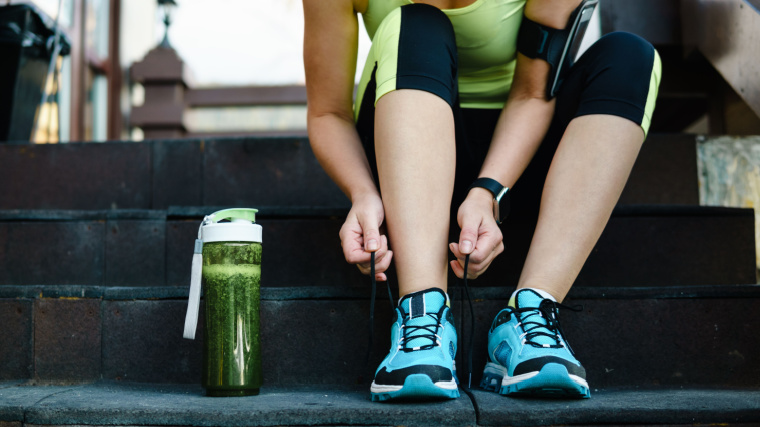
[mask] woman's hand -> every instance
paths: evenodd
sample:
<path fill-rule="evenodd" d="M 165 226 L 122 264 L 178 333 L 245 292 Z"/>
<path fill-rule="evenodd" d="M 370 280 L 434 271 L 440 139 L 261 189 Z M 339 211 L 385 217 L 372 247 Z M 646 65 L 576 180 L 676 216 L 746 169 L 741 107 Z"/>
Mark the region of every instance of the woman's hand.
<path fill-rule="evenodd" d="M 375 279 L 381 281 L 387 280 L 385 271 L 389 268 L 393 253 L 388 248 L 388 241 L 386 235 L 381 235 L 379 229 L 384 219 L 384 211 L 382 201 L 378 195 L 372 195 L 355 199 L 346 220 L 341 229 L 339 234 L 344 255 L 348 263 L 357 265 L 360 271 L 364 274 L 369 275 L 371 271 L 371 252 L 375 252 Z"/>
<path fill-rule="evenodd" d="M 372 171 L 354 122 L 353 97 L 358 45 L 358 24 L 357 11 L 366 10 L 366 1 L 342 0 L 304 0 L 304 61 L 308 101 L 307 118 L 309 140 L 314 154 L 328 175 L 352 201 L 352 208 L 339 234 L 345 258 L 349 263 L 357 265 L 364 275 L 370 273 L 370 253 L 375 251 L 376 280 L 386 280 L 385 272 L 390 264 L 392 255 L 388 248 L 387 238 L 379 233 L 379 229 L 384 219 L 383 205 L 372 177 Z"/>
<path fill-rule="evenodd" d="M 470 255 L 467 277 L 472 279 L 476 278 L 485 271 L 496 256 L 503 252 L 504 247 L 502 234 L 493 216 L 493 195 L 487 190 L 480 188 L 473 188 L 458 210 L 457 220 L 461 230 L 459 243 L 450 243 L 449 248 L 457 259 L 450 262 L 451 267 L 457 277 L 464 278 L 464 264 L 466 255 Z"/>

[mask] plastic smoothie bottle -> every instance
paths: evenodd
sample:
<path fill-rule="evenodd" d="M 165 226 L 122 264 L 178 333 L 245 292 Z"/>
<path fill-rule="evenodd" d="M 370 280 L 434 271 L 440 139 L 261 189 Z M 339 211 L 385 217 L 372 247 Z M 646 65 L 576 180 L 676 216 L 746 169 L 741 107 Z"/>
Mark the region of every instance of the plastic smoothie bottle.
<path fill-rule="evenodd" d="M 245 396 L 258 394 L 262 383 L 262 376 L 259 314 L 262 242 L 262 227 L 255 223 L 255 209 L 230 209 L 217 212 L 205 218 L 199 232 L 200 244 L 196 241 L 196 251 L 185 332 L 185 338 L 193 338 L 196 325 L 188 323 L 193 315 L 194 284 L 199 288 L 199 281 L 204 292 L 205 310 L 202 374 L 202 384 L 208 396 Z M 193 316 L 196 324 L 198 307 Z M 200 261 L 200 268 L 196 265 Z"/>

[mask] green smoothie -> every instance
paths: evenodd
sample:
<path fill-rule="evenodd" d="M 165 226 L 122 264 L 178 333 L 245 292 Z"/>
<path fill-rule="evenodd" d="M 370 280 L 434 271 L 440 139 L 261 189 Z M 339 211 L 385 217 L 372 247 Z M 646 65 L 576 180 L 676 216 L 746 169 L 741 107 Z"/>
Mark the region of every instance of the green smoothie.
<path fill-rule="evenodd" d="M 260 297 L 261 255 L 261 243 L 212 242 L 203 244 L 202 286 L 204 290 L 205 310 L 205 328 L 202 382 L 208 396 L 242 396 L 258 394 L 262 381 L 259 305 Z"/>

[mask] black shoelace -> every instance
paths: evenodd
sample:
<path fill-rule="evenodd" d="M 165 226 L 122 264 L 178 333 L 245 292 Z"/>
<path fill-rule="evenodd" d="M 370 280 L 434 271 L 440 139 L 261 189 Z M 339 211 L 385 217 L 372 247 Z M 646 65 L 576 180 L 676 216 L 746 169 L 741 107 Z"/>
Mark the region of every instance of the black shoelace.
<path fill-rule="evenodd" d="M 468 380 L 468 389 L 471 389 L 472 367 L 472 356 L 474 349 L 475 320 L 474 312 L 467 279 L 467 274 L 469 263 L 469 254 L 467 254 L 465 258 L 463 279 L 462 279 L 469 306 L 471 320 L 469 342 L 467 356 Z"/>
<path fill-rule="evenodd" d="M 436 337 L 437 327 L 439 326 L 441 313 L 437 315 L 429 314 L 435 322 L 435 325 L 421 326 L 404 326 L 403 345 L 402 350 L 408 352 L 418 350 L 423 350 L 432 348 L 438 344 Z M 368 365 L 373 346 L 374 332 L 374 308 L 376 296 L 375 259 L 375 253 L 371 252 L 371 269 L 370 274 L 372 287 L 371 292 L 368 347 L 366 359 Z M 410 348 L 406 347 L 407 342 L 418 338 L 431 340 L 431 344 Z M 389 281 L 386 280 L 387 287 L 391 311 L 395 316 L 395 306 Z M 429 333 L 408 337 L 409 333 L 418 331 L 423 330 Z"/>
<path fill-rule="evenodd" d="M 404 342 L 403 351 L 407 352 L 416 349 L 427 349 L 431 348 L 437 344 L 435 330 L 431 330 L 424 326 L 412 326 L 404 332 Z M 470 312 L 470 332 L 467 356 L 468 380 L 468 389 L 471 388 L 472 368 L 472 356 L 474 348 L 475 317 L 467 279 L 467 272 L 469 264 L 469 253 L 465 258 L 463 281 L 463 285 L 468 301 Z M 374 309 L 376 294 L 375 263 L 375 253 L 371 252 L 371 267 L 370 275 L 372 288 L 371 292 L 368 345 L 366 359 L 366 363 L 369 364 L 371 353 L 373 347 L 374 327 Z M 406 337 L 409 329 L 414 330 L 425 329 L 431 333 L 412 337 L 412 339 L 421 338 L 427 338 L 431 340 L 432 344 L 417 348 L 407 349 L 406 346 L 407 341 Z M 387 287 L 392 314 L 396 313 L 389 281 L 386 280 Z M 435 323 L 440 323 L 440 313 Z"/>
<path fill-rule="evenodd" d="M 534 340 L 540 337 L 547 337 L 556 342 L 556 344 L 550 344 L 548 348 L 561 348 L 564 346 L 574 355 L 573 351 L 570 347 L 564 340 L 564 332 L 561 326 L 558 315 L 558 309 L 565 309 L 580 313 L 583 309 L 581 306 L 568 306 L 545 298 L 540 304 L 538 308 L 511 308 L 512 312 L 517 316 L 525 333 L 525 343 L 534 347 L 541 348 L 545 348 L 544 344 L 539 343 Z M 530 320 L 523 323 L 523 319 L 531 317 L 531 315 L 537 315 L 544 319 L 546 324 L 536 321 Z"/>
<path fill-rule="evenodd" d="M 369 365 L 371 353 L 373 348 L 374 328 L 374 309 L 376 296 L 376 292 L 375 263 L 375 252 L 371 252 L 371 269 L 370 273 L 371 279 L 371 293 L 370 308 L 369 331 L 368 347 L 366 357 L 366 364 Z M 387 287 L 391 310 L 395 315 L 395 307 L 389 281 L 386 280 Z"/>
<path fill-rule="evenodd" d="M 440 345 L 437 335 L 438 328 L 441 326 L 440 323 L 441 316 L 443 309 L 437 314 L 429 313 L 425 314 L 433 320 L 434 324 L 422 325 L 418 326 L 412 325 L 404 325 L 401 346 L 401 350 L 408 353 L 419 350 L 428 350 Z M 425 339 L 430 341 L 430 344 L 412 347 L 411 348 L 407 347 L 408 343 L 418 339 Z M 418 332 L 424 332 L 426 333 L 415 334 Z"/>

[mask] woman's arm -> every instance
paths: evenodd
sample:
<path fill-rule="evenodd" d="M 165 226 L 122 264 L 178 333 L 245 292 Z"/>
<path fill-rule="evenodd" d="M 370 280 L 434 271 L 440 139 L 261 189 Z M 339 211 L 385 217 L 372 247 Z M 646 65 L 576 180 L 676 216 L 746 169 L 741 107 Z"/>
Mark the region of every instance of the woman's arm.
<path fill-rule="evenodd" d="M 478 177 L 487 177 L 497 180 L 503 185 L 511 188 L 522 174 L 534 156 L 546 133 L 553 117 L 555 101 L 546 99 L 546 90 L 550 68 L 548 63 L 540 59 L 532 59 L 518 52 L 515 73 L 509 97 L 497 124 L 488 153 Z M 458 221 L 462 230 L 459 241 L 449 246 L 459 261 L 451 261 L 452 268 L 459 278 L 463 273 L 464 255 L 470 253 L 469 277 L 477 277 L 503 249 L 500 232 L 493 218 L 493 195 L 487 190 L 474 187 L 458 210 Z M 572 13 L 582 0 L 527 0 L 524 15 L 537 23 L 558 29 L 564 29 Z"/>
<path fill-rule="evenodd" d="M 369 164 L 356 130 L 353 118 L 352 101 L 357 58 L 358 24 L 355 6 L 353 0 L 304 0 L 305 31 L 304 36 L 304 58 L 308 104 L 307 115 L 308 134 L 313 152 L 326 172 L 352 202 L 352 208 L 340 234 L 345 257 L 349 263 L 358 264 L 363 273 L 369 273 L 370 252 L 376 252 L 376 264 L 377 278 L 383 280 L 392 255 L 387 249 L 387 239 L 378 232 L 384 218 L 382 202 L 373 180 Z"/>
<path fill-rule="evenodd" d="M 305 27 L 304 42 L 304 58 L 308 104 L 307 118 L 309 139 L 314 152 L 324 169 L 350 199 L 365 194 L 377 193 L 367 159 L 356 131 L 353 116 L 352 99 L 357 55 L 358 23 L 352 0 L 304 0 Z"/>
<path fill-rule="evenodd" d="M 495 131 L 488 155 L 481 169 L 480 176 L 490 177 L 511 188 L 523 172 L 533 157 L 547 131 L 553 116 L 555 101 L 546 99 L 546 91 L 550 67 L 546 61 L 539 59 L 531 59 L 518 52 L 514 79 L 508 101 L 501 115 Z M 558 29 L 564 29 L 572 12 L 580 5 L 580 0 L 528 0 L 525 9 L 526 17 L 538 23 Z"/>

